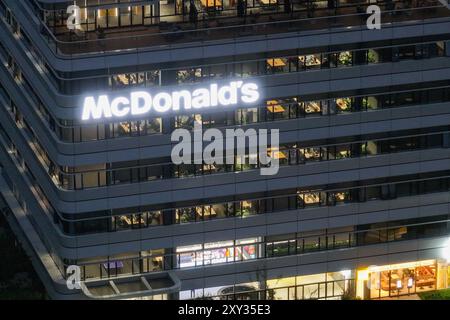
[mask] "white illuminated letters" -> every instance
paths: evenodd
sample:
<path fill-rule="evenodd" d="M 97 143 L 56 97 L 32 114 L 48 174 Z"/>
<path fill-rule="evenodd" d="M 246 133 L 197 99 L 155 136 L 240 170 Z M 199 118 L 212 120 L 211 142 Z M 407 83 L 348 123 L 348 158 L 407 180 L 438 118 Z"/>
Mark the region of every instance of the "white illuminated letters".
<path fill-rule="evenodd" d="M 172 108 L 172 97 L 170 94 L 163 92 L 156 94 L 154 98 L 153 103 L 155 111 L 160 113 L 164 113 L 168 111 Z"/>
<path fill-rule="evenodd" d="M 192 105 L 192 101 L 191 94 L 190 92 L 186 90 L 181 90 L 183 91 L 177 91 L 173 93 L 173 110 L 176 111 L 180 110 L 181 106 L 184 105 L 184 108 L 188 110 L 191 109 Z M 181 103 L 181 99 L 183 99 L 183 104 Z"/>
<path fill-rule="evenodd" d="M 253 83 L 248 83 L 242 87 L 242 92 L 243 96 L 242 97 L 242 101 L 246 103 L 253 103 L 258 100 L 259 100 L 260 96 L 258 91 L 258 87 L 257 84 Z"/>
<path fill-rule="evenodd" d="M 221 87 L 218 91 L 218 100 L 220 104 L 225 106 L 237 104 L 237 87 L 238 83 L 236 82 L 231 82 L 229 86 L 225 86 Z"/>
<path fill-rule="evenodd" d="M 129 106 L 130 104 L 130 100 L 124 97 L 119 97 L 115 99 L 114 99 L 111 104 L 111 112 L 114 116 L 119 117 L 123 117 L 129 114 L 130 110 Z"/>
<path fill-rule="evenodd" d="M 198 89 L 193 92 L 192 106 L 197 109 L 208 107 L 210 104 L 210 94 L 209 90 L 205 88 L 200 88 L 202 89 Z"/>
<path fill-rule="evenodd" d="M 131 93 L 131 113 L 135 115 L 139 115 L 144 114 L 150 111 L 151 109 L 152 103 L 151 96 L 148 92 L 142 91 L 137 91 L 139 92 L 135 92 Z"/>
<path fill-rule="evenodd" d="M 134 116 L 143 115 L 152 111 L 157 114 L 166 113 L 170 111 L 177 112 L 181 110 L 199 109 L 213 107 L 224 106 L 235 106 L 240 103 L 249 104 L 255 103 L 260 99 L 259 86 L 255 83 L 245 83 L 242 81 L 232 81 L 225 85 L 211 84 L 207 87 L 195 89 L 193 92 L 186 90 L 175 91 L 171 93 L 167 92 L 157 92 L 154 96 L 146 91 L 139 91 L 131 92 L 129 97 L 121 96 L 111 98 L 106 95 L 101 95 L 97 97 L 91 96 L 85 97 L 82 112 L 82 120 L 96 120 L 104 118 Z"/>
<path fill-rule="evenodd" d="M 86 120 L 93 119 L 100 119 L 104 117 L 108 118 L 112 116 L 109 100 L 108 96 L 104 95 L 99 96 L 96 102 L 94 97 L 87 97 L 85 100 L 83 109 L 82 120 Z"/>

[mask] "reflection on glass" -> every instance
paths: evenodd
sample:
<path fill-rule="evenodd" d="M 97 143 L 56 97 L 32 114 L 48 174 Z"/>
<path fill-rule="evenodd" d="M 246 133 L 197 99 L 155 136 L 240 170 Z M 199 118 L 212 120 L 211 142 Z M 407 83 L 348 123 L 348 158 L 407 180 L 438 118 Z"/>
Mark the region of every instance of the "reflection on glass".
<path fill-rule="evenodd" d="M 369 49 L 367 55 L 368 64 L 369 63 L 378 63 L 380 59 L 379 60 L 379 56 L 378 52 L 372 49 Z"/>
<path fill-rule="evenodd" d="M 320 192 L 303 192 L 305 193 L 301 193 L 298 195 L 301 202 L 302 203 L 306 206 L 311 205 L 315 205 L 320 203 Z"/>
<path fill-rule="evenodd" d="M 314 54 L 310 55 L 301 56 L 297 57 L 299 58 L 300 65 L 307 69 L 320 68 L 321 64 L 321 55 L 319 54 Z"/>
<path fill-rule="evenodd" d="M 322 113 L 321 112 L 321 106 L 320 101 L 308 101 L 310 102 L 305 102 L 304 106 L 304 110 L 306 114 Z"/>
<path fill-rule="evenodd" d="M 337 99 L 336 100 L 336 105 L 338 109 L 338 111 L 342 112 L 346 112 L 351 111 L 351 98 L 339 98 Z"/>
<path fill-rule="evenodd" d="M 349 51 L 343 51 L 345 52 L 340 52 L 338 55 L 338 66 L 351 66 L 352 64 L 352 53 Z"/>
<path fill-rule="evenodd" d="M 304 161 L 315 161 L 322 160 L 322 156 L 321 149 L 320 147 L 310 147 L 306 148 L 300 148 L 299 151 L 301 156 Z"/>

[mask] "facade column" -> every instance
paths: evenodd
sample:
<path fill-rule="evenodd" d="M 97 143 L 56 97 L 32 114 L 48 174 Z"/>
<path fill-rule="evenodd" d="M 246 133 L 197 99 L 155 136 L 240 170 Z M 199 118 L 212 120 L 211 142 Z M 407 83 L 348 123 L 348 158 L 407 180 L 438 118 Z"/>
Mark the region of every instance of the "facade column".
<path fill-rule="evenodd" d="M 160 82 L 161 86 L 167 86 L 176 84 L 176 71 L 174 70 L 162 70 L 161 73 L 160 78 Z M 162 118 L 162 133 L 164 134 L 168 134 L 172 133 L 175 128 L 175 123 L 174 116 L 166 116 Z"/>

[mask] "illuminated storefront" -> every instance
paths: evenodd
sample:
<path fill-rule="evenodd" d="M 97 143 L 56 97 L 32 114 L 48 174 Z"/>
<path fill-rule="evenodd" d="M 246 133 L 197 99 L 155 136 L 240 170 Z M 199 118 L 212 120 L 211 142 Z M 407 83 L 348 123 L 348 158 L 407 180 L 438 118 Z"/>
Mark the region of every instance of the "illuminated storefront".
<path fill-rule="evenodd" d="M 358 270 L 357 275 L 357 290 L 356 295 L 361 298 L 368 299 L 375 299 L 414 294 L 427 291 L 431 291 L 446 288 L 448 283 L 448 267 L 446 263 L 434 259 L 432 260 L 427 260 L 412 262 L 380 266 L 371 266 L 366 269 Z"/>

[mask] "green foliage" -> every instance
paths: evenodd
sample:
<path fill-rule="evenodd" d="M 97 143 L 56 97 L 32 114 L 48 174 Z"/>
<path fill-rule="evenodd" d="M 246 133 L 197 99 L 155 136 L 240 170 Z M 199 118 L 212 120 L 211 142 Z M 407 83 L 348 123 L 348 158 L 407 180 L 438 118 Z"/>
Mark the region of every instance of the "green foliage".
<path fill-rule="evenodd" d="M 41 300 L 46 298 L 45 290 L 34 270 L 30 260 L 10 229 L 1 212 L 0 214 L 0 250 L 1 254 L 0 265 L 0 300 Z"/>
<path fill-rule="evenodd" d="M 0 300 L 43 300 L 47 299 L 46 294 L 41 291 L 36 290 L 32 290 L 16 289 L 12 288 L 14 289 L 6 289 L 0 290 Z"/>
<path fill-rule="evenodd" d="M 423 292 L 418 294 L 419 296 L 422 300 L 450 300 L 450 289 L 443 289 L 445 290 L 440 290 L 427 292 Z"/>
<path fill-rule="evenodd" d="M 354 281 L 350 281 L 350 282 L 346 290 L 341 297 L 341 300 L 362 300 L 358 297 L 356 297 L 356 289 Z"/>

